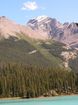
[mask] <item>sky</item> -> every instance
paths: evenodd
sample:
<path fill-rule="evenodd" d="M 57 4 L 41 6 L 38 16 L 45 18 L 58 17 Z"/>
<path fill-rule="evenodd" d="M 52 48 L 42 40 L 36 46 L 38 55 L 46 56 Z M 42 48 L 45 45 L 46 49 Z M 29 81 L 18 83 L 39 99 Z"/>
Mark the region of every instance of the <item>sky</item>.
<path fill-rule="evenodd" d="M 63 23 L 66 22 L 78 22 L 78 0 L 0 0 L 0 16 L 5 16 L 11 19 L 12 20 L 16 21 L 17 23 L 24 24 L 30 19 L 35 18 L 35 17 L 45 15 L 50 17 L 55 18 L 59 21 Z"/>

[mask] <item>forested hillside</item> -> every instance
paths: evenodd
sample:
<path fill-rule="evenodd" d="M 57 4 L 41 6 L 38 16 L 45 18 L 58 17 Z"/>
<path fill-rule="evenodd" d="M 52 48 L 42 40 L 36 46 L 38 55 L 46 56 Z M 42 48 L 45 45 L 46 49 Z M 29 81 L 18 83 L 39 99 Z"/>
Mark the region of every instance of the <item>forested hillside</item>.
<path fill-rule="evenodd" d="M 52 40 L 46 42 L 44 41 L 38 41 L 27 39 L 24 40 L 23 38 L 19 39 L 15 37 L 11 37 L 8 39 L 4 39 L 0 40 L 0 97 L 19 97 L 26 98 L 44 96 L 51 96 L 49 95 L 52 90 L 56 92 L 58 95 L 65 94 L 77 93 L 78 91 L 78 75 L 69 68 L 65 68 L 63 65 L 63 60 L 61 56 L 60 55 L 62 51 L 66 51 L 66 49 L 62 47 L 65 46 L 61 43 L 52 41 Z M 51 95 L 52 97 L 52 94 Z"/>

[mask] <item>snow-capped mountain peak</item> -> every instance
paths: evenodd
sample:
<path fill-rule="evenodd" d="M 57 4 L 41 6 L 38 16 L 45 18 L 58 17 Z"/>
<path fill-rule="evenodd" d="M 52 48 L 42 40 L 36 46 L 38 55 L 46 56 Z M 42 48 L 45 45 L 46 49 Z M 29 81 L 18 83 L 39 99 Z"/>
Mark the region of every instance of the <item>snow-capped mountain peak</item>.
<path fill-rule="evenodd" d="M 63 25 L 58 21 L 54 18 L 51 18 L 47 16 L 39 16 L 36 18 L 32 19 L 28 21 L 27 26 L 31 27 L 33 30 L 37 30 L 41 31 L 41 30 L 45 33 L 46 33 L 48 37 L 53 37 L 57 35 L 58 34 L 62 33 L 62 29 L 60 28 L 63 28 Z"/>
<path fill-rule="evenodd" d="M 70 44 L 70 46 L 72 42 L 74 46 L 75 45 L 78 45 L 78 23 L 63 23 L 65 24 L 60 23 L 57 19 L 46 16 L 39 16 L 36 18 L 32 19 L 28 21 L 27 26 L 28 26 L 35 31 L 37 30 L 41 32 L 42 30 L 42 32 L 47 34 L 48 37 L 58 41 L 60 41 L 66 44 Z"/>
<path fill-rule="evenodd" d="M 48 18 L 49 17 L 44 15 L 42 16 L 41 16 L 36 17 L 35 21 L 36 20 L 39 22 L 44 20 Z"/>

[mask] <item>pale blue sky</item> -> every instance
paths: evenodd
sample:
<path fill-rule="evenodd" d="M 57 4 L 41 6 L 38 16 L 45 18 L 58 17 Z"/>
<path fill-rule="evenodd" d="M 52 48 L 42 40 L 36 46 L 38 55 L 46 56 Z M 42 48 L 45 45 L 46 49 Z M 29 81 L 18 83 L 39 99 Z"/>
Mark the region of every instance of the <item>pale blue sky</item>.
<path fill-rule="evenodd" d="M 14 20 L 19 23 L 23 24 L 28 20 L 31 18 L 36 17 L 41 15 L 45 15 L 49 16 L 53 18 L 55 18 L 61 22 L 70 22 L 75 21 L 73 22 L 78 22 L 78 0 L 0 0 L 0 16 L 6 16 L 11 19 Z"/>

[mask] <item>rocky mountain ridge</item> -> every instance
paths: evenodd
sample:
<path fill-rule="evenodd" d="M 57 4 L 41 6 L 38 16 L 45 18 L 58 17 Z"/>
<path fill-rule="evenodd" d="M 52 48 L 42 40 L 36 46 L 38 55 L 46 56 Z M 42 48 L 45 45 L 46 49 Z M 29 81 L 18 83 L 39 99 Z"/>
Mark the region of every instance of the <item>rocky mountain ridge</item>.
<path fill-rule="evenodd" d="M 3 38 L 8 38 L 10 36 L 14 36 L 19 38 L 19 36 L 15 33 L 23 33 L 24 35 L 34 39 L 40 40 L 44 40 L 51 39 L 64 43 L 67 45 L 71 46 L 75 48 L 77 48 L 78 46 L 78 23 L 75 23 L 73 22 L 69 24 L 70 23 L 65 23 L 63 24 L 56 20 L 56 19 L 48 17 L 49 16 L 40 16 L 34 19 L 29 20 L 26 25 L 22 25 L 18 24 L 15 22 L 9 19 L 4 16 L 3 16 L 1 17 L 0 18 L 0 38 L 5 37 Z"/>
<path fill-rule="evenodd" d="M 37 31 L 32 30 L 30 27 L 23 25 L 17 24 L 17 23 L 7 18 L 7 17 L 3 16 L 0 17 L 0 40 L 1 38 L 8 38 L 9 36 L 13 36 L 19 38 L 21 37 L 18 34 L 23 33 L 26 38 L 27 36 L 34 39 L 41 39 L 44 40 L 46 36 L 46 35 L 43 36 L 43 33 L 37 30 Z M 18 33 L 18 34 L 17 33 Z"/>
<path fill-rule="evenodd" d="M 78 23 L 75 23 L 73 22 L 69 24 L 70 23 L 65 23 L 63 24 L 58 21 L 57 20 L 46 16 L 41 16 L 43 17 L 38 17 L 34 19 L 29 20 L 29 23 L 28 21 L 27 26 L 31 27 L 33 30 L 42 30 L 44 34 L 45 33 L 46 33 L 48 38 L 50 38 L 64 43 L 71 46 L 77 47 L 78 43 Z"/>

